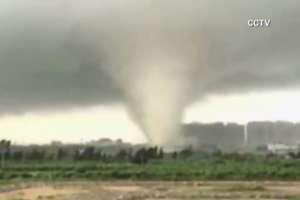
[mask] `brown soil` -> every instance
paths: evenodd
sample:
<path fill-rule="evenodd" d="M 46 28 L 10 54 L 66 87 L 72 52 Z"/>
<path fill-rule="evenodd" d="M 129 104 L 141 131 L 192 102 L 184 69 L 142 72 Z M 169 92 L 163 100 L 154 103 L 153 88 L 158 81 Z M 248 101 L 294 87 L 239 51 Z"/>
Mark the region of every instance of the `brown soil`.
<path fill-rule="evenodd" d="M 32 184 L 25 188 L 22 188 L 6 191 L 3 185 L 0 194 L 0 200 L 86 200 L 194 200 L 229 199 L 242 199 L 281 200 L 300 199 L 300 182 L 134 182 L 130 181 L 122 182 L 117 181 L 115 182 L 83 182 L 47 184 Z"/>

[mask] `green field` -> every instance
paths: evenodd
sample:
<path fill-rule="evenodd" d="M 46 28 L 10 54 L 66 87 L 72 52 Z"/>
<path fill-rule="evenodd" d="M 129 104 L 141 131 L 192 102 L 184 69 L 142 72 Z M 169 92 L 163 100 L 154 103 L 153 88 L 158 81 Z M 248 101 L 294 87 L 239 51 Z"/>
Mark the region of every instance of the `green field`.
<path fill-rule="evenodd" d="M 6 160 L 5 167 L 0 170 L 0 200 L 39 200 L 43 199 L 64 200 L 97 200 L 101 199 L 146 200 L 184 200 L 240 199 L 283 200 L 295 200 L 300 199 L 300 159 L 292 156 L 290 158 L 271 155 L 237 154 L 224 154 L 220 153 L 206 154 L 195 152 L 187 156 L 175 156 L 167 152 L 163 157 L 156 156 L 146 159 L 137 155 L 139 159 L 135 160 L 136 154 L 132 157 L 124 159 L 117 156 L 104 160 L 79 160 L 75 161 L 70 159 L 56 160 L 28 160 L 18 161 Z"/>
<path fill-rule="evenodd" d="M 255 157 L 245 158 L 241 157 L 237 158 L 229 158 L 221 156 L 213 156 L 209 158 L 166 159 L 152 160 L 143 164 L 138 164 L 127 162 L 116 162 L 106 163 L 94 161 L 86 161 L 74 162 L 70 161 L 52 162 L 30 162 L 26 163 L 16 162 L 9 162 L 4 169 L 0 170 L 0 179 L 2 182 L 16 180 L 40 180 L 44 181 L 63 180 L 141 180 L 167 180 L 171 181 L 188 180 L 300 180 L 300 159 L 270 158 Z"/>

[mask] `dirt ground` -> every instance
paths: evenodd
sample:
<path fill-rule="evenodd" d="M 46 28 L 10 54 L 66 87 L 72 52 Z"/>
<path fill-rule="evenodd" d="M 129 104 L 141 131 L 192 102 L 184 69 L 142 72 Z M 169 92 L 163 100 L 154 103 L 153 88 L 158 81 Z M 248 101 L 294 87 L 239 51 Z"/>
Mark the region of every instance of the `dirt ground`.
<path fill-rule="evenodd" d="M 37 183 L 18 185 L 12 185 L 0 186 L 0 200 L 191 200 L 232 199 L 242 199 L 287 200 L 300 200 L 300 182 L 133 182 L 127 181 L 125 182 L 77 182 L 55 183 Z"/>

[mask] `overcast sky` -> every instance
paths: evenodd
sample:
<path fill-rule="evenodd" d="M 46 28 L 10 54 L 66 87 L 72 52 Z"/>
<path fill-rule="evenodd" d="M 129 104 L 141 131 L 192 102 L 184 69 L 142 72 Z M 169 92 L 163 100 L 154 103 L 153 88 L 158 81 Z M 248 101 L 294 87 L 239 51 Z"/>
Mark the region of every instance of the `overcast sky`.
<path fill-rule="evenodd" d="M 217 121 L 232 121 L 244 123 L 250 120 L 279 120 L 300 121 L 297 103 L 300 99 L 299 87 L 300 65 L 300 11 L 300 2 L 296 0 L 253 0 L 247 4 L 237 0 L 223 1 L 219 0 L 163 1 L 137 0 L 106 0 L 89 2 L 77 0 L 1 0 L 0 6 L 0 138 L 4 137 L 19 142 L 47 142 L 55 139 L 73 142 L 101 137 L 122 138 L 127 141 L 142 142 L 148 139 L 142 133 L 148 124 L 132 118 L 144 117 L 145 105 L 139 101 L 149 101 L 168 102 L 173 99 L 175 103 L 170 107 L 164 107 L 172 113 L 184 111 L 183 122 L 196 121 L 208 122 Z M 271 26 L 263 28 L 248 28 L 247 21 L 251 18 L 262 18 L 271 19 Z M 155 98 L 148 100 L 147 90 Z M 158 95 L 165 95 L 169 97 L 160 99 Z M 153 64 L 162 68 L 153 68 Z"/>

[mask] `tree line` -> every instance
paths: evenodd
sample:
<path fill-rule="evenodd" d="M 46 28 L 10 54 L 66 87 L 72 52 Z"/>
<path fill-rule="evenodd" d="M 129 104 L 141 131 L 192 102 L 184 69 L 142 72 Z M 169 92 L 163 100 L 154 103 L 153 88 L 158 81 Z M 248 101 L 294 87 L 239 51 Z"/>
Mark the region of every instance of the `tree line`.
<path fill-rule="evenodd" d="M 163 149 L 156 146 L 152 147 L 130 148 L 119 149 L 114 153 L 108 153 L 102 150 L 101 147 L 98 147 L 86 145 L 40 145 L 22 146 L 12 145 L 10 141 L 6 140 L 0 140 L 1 165 L 2 169 L 7 161 L 16 162 L 24 162 L 63 161 L 90 161 L 113 162 L 130 162 L 140 164 L 146 163 L 152 159 L 162 159 L 165 153 Z"/>

